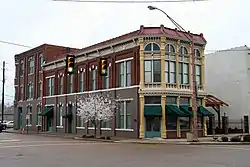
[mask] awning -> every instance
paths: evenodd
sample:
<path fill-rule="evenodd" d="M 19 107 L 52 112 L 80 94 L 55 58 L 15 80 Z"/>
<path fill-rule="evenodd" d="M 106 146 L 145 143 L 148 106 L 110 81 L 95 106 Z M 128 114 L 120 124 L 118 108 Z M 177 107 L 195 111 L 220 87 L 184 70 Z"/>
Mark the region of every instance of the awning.
<path fill-rule="evenodd" d="M 166 113 L 169 115 L 176 115 L 184 117 L 187 117 L 189 115 L 187 114 L 181 110 L 180 111 L 180 107 L 179 109 L 176 105 L 166 105 Z"/>
<path fill-rule="evenodd" d="M 43 116 L 51 116 L 53 113 L 53 107 L 45 107 L 42 113 L 41 111 L 38 115 Z"/>
<path fill-rule="evenodd" d="M 199 106 L 198 108 L 198 112 L 199 112 L 204 116 L 212 116 L 215 115 L 204 107 L 203 106 Z"/>
<path fill-rule="evenodd" d="M 193 112 L 189 110 L 189 107 L 191 106 L 187 105 L 180 105 L 180 109 L 185 112 L 188 116 L 193 116 Z M 201 116 L 201 114 L 198 110 L 197 115 L 197 116 Z"/>
<path fill-rule="evenodd" d="M 160 105 L 145 105 L 144 108 L 144 116 L 162 116 L 162 106 Z"/>
<path fill-rule="evenodd" d="M 72 113 L 67 113 L 66 115 L 62 116 L 63 118 L 68 119 L 72 119 L 73 117 Z"/>

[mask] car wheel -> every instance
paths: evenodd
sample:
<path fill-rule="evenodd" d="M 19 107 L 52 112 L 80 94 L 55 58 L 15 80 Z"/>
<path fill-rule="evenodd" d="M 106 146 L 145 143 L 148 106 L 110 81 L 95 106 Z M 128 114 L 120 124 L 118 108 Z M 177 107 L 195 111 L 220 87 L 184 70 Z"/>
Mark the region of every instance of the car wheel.
<path fill-rule="evenodd" d="M 6 130 L 6 126 L 3 126 L 3 130 Z"/>

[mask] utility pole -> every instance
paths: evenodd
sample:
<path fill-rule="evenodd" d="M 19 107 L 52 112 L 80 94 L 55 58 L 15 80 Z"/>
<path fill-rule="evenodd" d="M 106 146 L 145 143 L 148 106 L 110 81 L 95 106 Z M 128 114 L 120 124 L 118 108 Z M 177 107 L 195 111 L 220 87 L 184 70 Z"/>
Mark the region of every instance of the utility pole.
<path fill-rule="evenodd" d="M 3 61 L 3 74 L 2 87 L 2 124 L 4 120 L 4 96 L 5 92 L 4 94 L 5 80 L 5 61 Z"/>

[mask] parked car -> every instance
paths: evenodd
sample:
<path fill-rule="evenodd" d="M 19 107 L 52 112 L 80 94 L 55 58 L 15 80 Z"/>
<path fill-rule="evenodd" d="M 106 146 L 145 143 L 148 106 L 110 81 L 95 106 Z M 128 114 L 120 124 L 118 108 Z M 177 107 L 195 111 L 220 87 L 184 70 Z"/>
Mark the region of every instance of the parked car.
<path fill-rule="evenodd" d="M 3 126 L 3 130 L 6 130 L 8 128 L 13 128 L 14 124 L 14 121 L 4 121 Z"/>

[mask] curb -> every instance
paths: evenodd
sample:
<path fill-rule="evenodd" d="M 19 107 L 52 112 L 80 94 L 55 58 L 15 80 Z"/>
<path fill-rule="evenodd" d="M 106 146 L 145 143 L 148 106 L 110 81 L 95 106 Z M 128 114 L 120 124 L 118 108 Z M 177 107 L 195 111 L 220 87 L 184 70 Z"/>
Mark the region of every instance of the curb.
<path fill-rule="evenodd" d="M 88 138 L 74 137 L 73 138 L 73 139 L 78 140 L 89 141 L 102 142 L 107 142 L 114 143 L 118 141 L 112 140 L 106 140 L 102 139 Z"/>
<path fill-rule="evenodd" d="M 250 142 L 231 142 L 233 143 L 227 142 L 219 142 L 215 143 L 209 142 L 202 142 L 198 143 L 184 142 L 180 143 L 182 142 L 169 142 L 165 143 L 159 142 L 119 142 L 119 141 L 116 143 L 122 143 L 127 144 L 125 143 L 141 144 L 148 144 L 148 145 L 152 144 L 153 145 L 158 145 L 156 144 L 161 145 L 159 144 L 166 145 L 250 145 Z"/>

